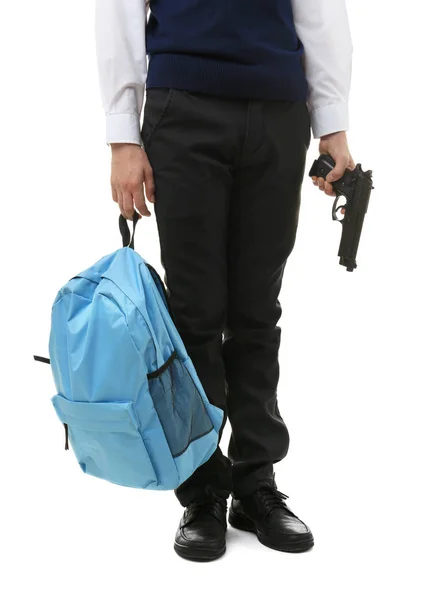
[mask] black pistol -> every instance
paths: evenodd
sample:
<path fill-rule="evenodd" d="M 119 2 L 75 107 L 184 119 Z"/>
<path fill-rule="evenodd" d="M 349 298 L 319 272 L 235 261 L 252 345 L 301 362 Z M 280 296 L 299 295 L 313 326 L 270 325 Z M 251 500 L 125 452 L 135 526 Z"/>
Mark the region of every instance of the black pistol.
<path fill-rule="evenodd" d="M 343 230 L 338 255 L 340 259 L 340 264 L 347 268 L 351 273 L 357 266 L 356 257 L 365 216 L 368 208 L 371 190 L 373 189 L 372 174 L 371 170 L 364 172 L 360 163 L 351 171 L 347 169 L 342 177 L 331 184 L 336 194 L 336 198 L 332 208 L 332 219 L 341 222 Z M 322 154 L 313 164 L 309 173 L 310 177 L 314 176 L 326 178 L 328 174 L 335 166 L 335 162 L 331 156 Z M 346 204 L 337 205 L 341 196 L 346 197 Z M 344 213 L 339 212 L 342 208 L 346 209 Z M 338 213 L 343 217 L 338 219 Z"/>

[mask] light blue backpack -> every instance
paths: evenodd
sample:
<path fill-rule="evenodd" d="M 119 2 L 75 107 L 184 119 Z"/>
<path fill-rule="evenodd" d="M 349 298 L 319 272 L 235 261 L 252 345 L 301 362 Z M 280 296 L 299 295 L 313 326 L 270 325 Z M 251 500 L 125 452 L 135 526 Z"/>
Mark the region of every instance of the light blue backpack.
<path fill-rule="evenodd" d="M 134 251 L 134 228 L 132 238 L 125 218 L 119 217 L 124 247 L 100 260 L 90 268 L 70 280 L 58 293 L 53 305 L 49 346 L 50 359 L 34 358 L 50 363 L 57 391 L 52 400 L 56 412 L 65 429 L 67 450 L 69 441 L 83 472 L 125 486 L 161 490 L 175 489 L 212 455 L 218 445 L 218 435 L 223 419 L 223 411 L 210 404 L 174 323 L 168 305 L 166 291 L 157 272 Z"/>

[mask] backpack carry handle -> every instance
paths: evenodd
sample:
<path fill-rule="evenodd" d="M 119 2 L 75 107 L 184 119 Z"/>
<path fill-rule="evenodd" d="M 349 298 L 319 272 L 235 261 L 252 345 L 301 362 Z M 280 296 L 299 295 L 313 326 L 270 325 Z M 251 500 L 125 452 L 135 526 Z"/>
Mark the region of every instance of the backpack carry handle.
<path fill-rule="evenodd" d="M 136 210 L 133 214 L 133 230 L 131 235 L 130 230 L 126 219 L 121 213 L 119 219 L 119 226 L 120 232 L 122 237 L 123 247 L 129 247 L 134 250 L 134 237 L 135 233 L 136 225 L 140 217 Z"/>

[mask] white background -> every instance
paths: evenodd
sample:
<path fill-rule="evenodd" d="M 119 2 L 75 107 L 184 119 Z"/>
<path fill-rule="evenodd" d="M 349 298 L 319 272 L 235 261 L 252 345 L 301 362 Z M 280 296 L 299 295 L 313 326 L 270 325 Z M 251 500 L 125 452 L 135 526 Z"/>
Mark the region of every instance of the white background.
<path fill-rule="evenodd" d="M 1 96 L 0 126 L 1 218 L 1 484 L 2 597 L 8 600 L 37 597 L 66 600 L 154 598 L 281 597 L 290 600 L 313 598 L 336 600 L 391 598 L 423 599 L 425 590 L 419 570 L 423 560 L 424 516 L 423 461 L 424 257 L 423 48 L 423 33 L 419 2 L 348 0 L 354 53 L 349 141 L 354 160 L 374 170 L 375 184 L 358 257 L 358 270 L 348 274 L 337 262 L 340 226 L 331 221 L 331 200 L 305 179 L 298 239 L 283 282 L 280 408 L 291 432 L 291 446 L 287 458 L 275 468 L 279 488 L 290 496 L 288 505 L 311 526 L 317 543 L 312 551 L 302 555 L 279 553 L 261 546 L 253 535 L 229 528 L 227 555 L 212 564 L 184 562 L 173 552 L 173 539 L 182 510 L 173 493 L 125 489 L 82 474 L 72 453 L 63 451 L 63 430 L 49 401 L 54 390 L 49 367 L 32 361 L 32 354 L 47 354 L 50 308 L 57 290 L 71 277 L 120 245 L 118 213 L 109 191 L 109 150 L 104 141 L 104 123 L 97 78 L 93 25 L 93 2 L 78 0 L 71 2 L 21 0 L 2 4 L 0 18 Z M 138 251 L 161 271 L 154 215 L 140 224 L 136 242 Z M 317 156 L 317 140 L 312 140 L 307 165 Z M 226 449 L 229 433 L 227 429 L 221 446 Z"/>

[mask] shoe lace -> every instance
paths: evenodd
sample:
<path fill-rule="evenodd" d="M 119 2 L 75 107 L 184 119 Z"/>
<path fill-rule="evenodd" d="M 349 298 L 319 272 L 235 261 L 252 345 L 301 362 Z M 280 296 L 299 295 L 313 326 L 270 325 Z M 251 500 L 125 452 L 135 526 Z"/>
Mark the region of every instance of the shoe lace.
<path fill-rule="evenodd" d="M 291 512 L 287 506 L 285 501 L 290 497 L 285 494 L 281 492 L 274 487 L 268 485 L 259 489 L 258 492 L 262 500 L 263 504 L 269 514 L 272 510 L 279 509 L 283 509 L 287 511 Z"/>
<path fill-rule="evenodd" d="M 221 521 L 222 519 L 222 512 L 218 508 L 218 504 L 224 507 L 227 512 L 227 501 L 222 497 L 214 493 L 201 499 L 192 501 L 191 503 L 192 513 L 193 517 L 198 516 L 202 514 L 209 514 Z"/>

